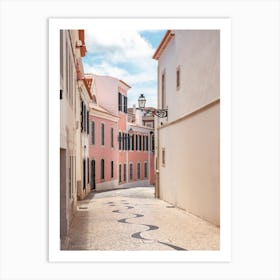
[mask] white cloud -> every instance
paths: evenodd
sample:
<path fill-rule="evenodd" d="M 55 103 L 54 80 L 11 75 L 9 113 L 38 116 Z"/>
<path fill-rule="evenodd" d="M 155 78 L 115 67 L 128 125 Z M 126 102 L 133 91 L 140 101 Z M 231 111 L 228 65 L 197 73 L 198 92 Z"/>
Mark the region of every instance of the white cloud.
<path fill-rule="evenodd" d="M 154 81 L 156 80 L 156 69 L 155 67 L 151 68 L 147 69 L 147 71 L 139 71 L 138 73 L 134 74 L 130 73 L 125 69 L 111 64 L 105 61 L 103 61 L 103 62 L 99 64 L 93 65 L 92 66 L 86 63 L 84 63 L 84 67 L 85 73 L 92 73 L 100 75 L 107 75 L 115 77 L 119 79 L 123 80 L 130 85 L 138 83 L 142 83 Z"/>
<path fill-rule="evenodd" d="M 152 56 L 154 52 L 154 50 L 150 44 L 136 31 L 110 30 L 87 30 L 85 34 L 86 45 L 89 52 L 98 53 L 102 52 L 106 52 L 107 59 L 115 63 L 134 61 L 140 63 L 139 67 L 142 65 L 143 59 L 147 59 L 152 60 Z"/>
<path fill-rule="evenodd" d="M 128 31 L 109 29 L 111 30 L 105 29 L 103 30 L 97 29 L 87 30 L 85 34 L 85 41 L 89 57 L 84 64 L 84 69 L 86 73 L 92 73 L 100 75 L 106 75 L 118 78 L 126 82 L 132 87 L 128 94 L 128 105 L 131 106 L 136 103 L 140 93 L 144 93 L 147 100 L 147 106 L 156 106 L 156 96 L 157 62 L 151 58 L 155 50 L 150 43 L 145 40 L 140 34 L 140 31 Z M 152 88 L 151 83 L 156 86 Z M 90 54 L 92 54 L 92 61 Z"/>

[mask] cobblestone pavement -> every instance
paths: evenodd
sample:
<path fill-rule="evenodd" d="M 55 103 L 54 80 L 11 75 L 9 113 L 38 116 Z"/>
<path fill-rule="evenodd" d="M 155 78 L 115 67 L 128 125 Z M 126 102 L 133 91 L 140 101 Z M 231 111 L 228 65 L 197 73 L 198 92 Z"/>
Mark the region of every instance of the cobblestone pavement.
<path fill-rule="evenodd" d="M 219 250 L 219 228 L 183 210 L 176 208 L 164 201 L 154 198 L 154 188 L 148 187 L 136 187 L 138 188 L 122 189 L 96 193 L 92 193 L 84 200 L 78 202 L 77 211 L 72 221 L 69 234 L 69 250 L 179 250 Z"/>

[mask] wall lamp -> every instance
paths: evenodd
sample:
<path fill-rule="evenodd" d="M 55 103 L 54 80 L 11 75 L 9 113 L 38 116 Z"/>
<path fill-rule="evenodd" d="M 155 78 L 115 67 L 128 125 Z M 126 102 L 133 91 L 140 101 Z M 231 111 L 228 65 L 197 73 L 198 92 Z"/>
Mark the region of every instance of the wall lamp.
<path fill-rule="evenodd" d="M 145 105 L 146 101 L 144 94 L 140 94 L 139 98 L 138 99 L 138 104 L 139 108 L 135 108 L 142 111 L 144 111 L 143 110 L 149 113 L 150 112 L 154 115 L 155 115 L 160 118 L 164 118 L 167 117 L 168 113 L 168 109 L 145 109 Z"/>

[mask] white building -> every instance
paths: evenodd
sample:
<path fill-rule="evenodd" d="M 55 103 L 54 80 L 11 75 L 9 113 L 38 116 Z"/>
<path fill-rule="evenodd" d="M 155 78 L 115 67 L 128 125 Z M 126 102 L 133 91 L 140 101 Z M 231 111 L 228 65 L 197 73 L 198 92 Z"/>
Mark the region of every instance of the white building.
<path fill-rule="evenodd" d="M 158 61 L 158 108 L 168 108 L 168 117 L 164 119 L 158 119 L 156 132 L 157 144 L 156 142 L 157 193 L 158 197 L 218 225 L 220 224 L 220 35 L 218 30 L 168 30 L 153 57 Z"/>
<path fill-rule="evenodd" d="M 77 130 L 79 126 L 76 121 L 80 110 L 79 107 L 79 94 L 77 80 L 79 73 L 77 70 L 77 63 L 81 56 L 85 55 L 84 36 L 84 30 L 61 30 L 60 33 L 60 231 L 61 241 L 67 235 L 75 207 L 77 198 L 77 175 L 76 170 L 79 165 L 79 159 L 77 156 L 79 150 L 77 150 Z"/>

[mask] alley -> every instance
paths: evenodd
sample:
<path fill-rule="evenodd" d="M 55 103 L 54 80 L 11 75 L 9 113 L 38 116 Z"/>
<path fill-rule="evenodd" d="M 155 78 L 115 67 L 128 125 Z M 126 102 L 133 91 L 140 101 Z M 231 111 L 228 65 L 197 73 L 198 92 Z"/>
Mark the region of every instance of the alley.
<path fill-rule="evenodd" d="M 68 250 L 178 250 L 219 250 L 219 228 L 203 220 L 180 209 L 176 208 L 164 201 L 154 198 L 154 187 L 134 187 L 136 188 L 122 189 L 110 191 L 90 193 L 85 200 L 78 202 L 77 210 L 74 216 L 70 227 L 69 234 Z"/>

